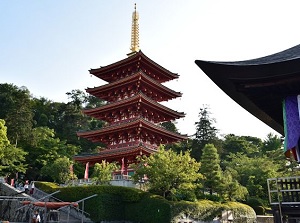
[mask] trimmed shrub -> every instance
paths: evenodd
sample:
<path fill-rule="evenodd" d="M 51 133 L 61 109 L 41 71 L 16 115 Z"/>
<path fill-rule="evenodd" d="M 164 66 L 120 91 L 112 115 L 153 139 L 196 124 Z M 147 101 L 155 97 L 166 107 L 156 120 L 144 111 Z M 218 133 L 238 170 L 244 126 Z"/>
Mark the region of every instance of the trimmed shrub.
<path fill-rule="evenodd" d="M 148 194 L 142 198 L 139 202 L 135 203 L 126 204 L 125 209 L 125 220 L 129 220 L 134 222 L 147 223 L 170 223 L 171 221 L 171 207 L 170 202 L 163 198 L 162 196 Z"/>
<path fill-rule="evenodd" d="M 236 223 L 242 223 L 251 222 L 255 222 L 256 218 L 256 214 L 252 207 L 248 206 L 248 205 L 236 202 L 228 202 L 223 204 L 224 208 L 224 210 L 232 211 L 233 215 L 233 221 Z"/>
<path fill-rule="evenodd" d="M 177 219 L 184 215 L 184 216 L 188 216 L 194 219 L 195 220 L 208 221 L 212 221 L 214 217 L 218 216 L 222 211 L 223 207 L 220 203 L 207 200 L 200 200 L 202 201 L 193 202 L 183 201 L 177 202 L 173 202 L 172 207 L 172 221 L 170 222 L 177 222 Z"/>
<path fill-rule="evenodd" d="M 160 196 L 151 194 L 137 189 L 131 188 L 104 185 L 74 186 L 60 188 L 56 184 L 40 182 L 36 183 L 36 187 L 50 193 L 59 190 L 61 192 L 54 195 L 61 200 L 66 201 L 75 202 L 96 194 L 98 196 L 85 200 L 84 205 L 84 211 L 90 214 L 91 220 L 95 222 L 108 221 L 129 221 L 143 223 L 165 223 L 176 222 L 176 220 L 183 216 L 189 216 L 195 220 L 210 221 L 215 217 L 221 214 L 223 210 L 229 210 L 233 212 L 235 222 L 248 222 L 244 219 L 255 219 L 256 216 L 254 211 L 250 206 L 235 202 L 221 203 L 208 200 L 203 200 L 195 202 L 184 201 L 176 202 L 169 201 Z M 80 208 L 82 208 L 82 203 L 80 203 Z"/>
<path fill-rule="evenodd" d="M 259 198 L 257 198 L 251 197 L 247 199 L 246 204 L 252 207 L 255 211 L 257 215 L 264 215 L 266 213 L 266 209 L 268 208 L 267 202 Z"/>

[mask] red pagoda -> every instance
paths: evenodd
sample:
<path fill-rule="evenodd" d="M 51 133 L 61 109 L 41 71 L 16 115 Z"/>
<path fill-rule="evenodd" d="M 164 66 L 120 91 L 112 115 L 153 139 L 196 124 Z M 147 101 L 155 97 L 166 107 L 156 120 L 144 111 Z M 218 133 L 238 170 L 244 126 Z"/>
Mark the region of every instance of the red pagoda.
<path fill-rule="evenodd" d="M 85 132 L 78 132 L 77 135 L 93 142 L 101 142 L 106 144 L 106 148 L 97 154 L 79 155 L 75 157 L 76 161 L 93 165 L 104 160 L 108 162 L 116 162 L 122 165 L 122 173 L 128 176 L 128 164 L 136 162 L 136 157 L 142 155 L 149 155 L 157 151 L 160 144 L 168 144 L 187 139 L 187 136 L 169 131 L 159 124 L 185 117 L 184 113 L 175 111 L 158 103 L 160 102 L 167 101 L 181 96 L 182 94 L 166 87 L 162 83 L 178 78 L 178 75 L 169 71 L 150 59 L 139 50 L 138 14 L 135 8 L 133 15 L 131 42 L 131 53 L 129 53 L 127 58 L 112 64 L 88 71 L 93 75 L 109 83 L 98 87 L 85 89 L 88 93 L 107 102 L 108 103 L 98 108 L 83 110 L 84 114 L 107 122 L 106 126 L 98 130 Z"/>

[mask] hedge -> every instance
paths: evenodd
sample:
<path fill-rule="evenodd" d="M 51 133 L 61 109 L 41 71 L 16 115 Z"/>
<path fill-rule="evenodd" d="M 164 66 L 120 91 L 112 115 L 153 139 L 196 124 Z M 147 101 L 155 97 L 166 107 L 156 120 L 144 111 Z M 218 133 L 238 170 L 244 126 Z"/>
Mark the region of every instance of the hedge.
<path fill-rule="evenodd" d="M 72 202 L 81 200 L 97 193 L 97 196 L 85 201 L 84 206 L 84 211 L 90 214 L 90 219 L 95 222 L 108 221 L 130 221 L 134 223 L 172 223 L 177 221 L 177 219 L 184 215 L 189 216 L 196 220 L 209 221 L 220 214 L 225 210 L 231 210 L 235 219 L 235 222 L 253 222 L 256 216 L 254 211 L 250 206 L 235 202 L 221 203 L 208 200 L 203 200 L 195 202 L 182 201 L 178 202 L 172 202 L 167 200 L 160 196 L 151 194 L 134 188 L 98 185 L 80 186 L 59 187 L 55 184 L 40 182 L 36 182 L 36 187 L 49 193 L 59 190 L 61 192 L 54 195 L 59 199 Z M 83 205 L 80 202 L 80 207 Z"/>

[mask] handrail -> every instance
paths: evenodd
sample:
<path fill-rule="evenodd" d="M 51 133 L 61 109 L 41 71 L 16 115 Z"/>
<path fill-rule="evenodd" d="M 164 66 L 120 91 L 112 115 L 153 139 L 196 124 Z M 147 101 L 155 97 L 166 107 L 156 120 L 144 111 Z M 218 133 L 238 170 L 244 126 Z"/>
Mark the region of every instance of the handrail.
<path fill-rule="evenodd" d="M 285 204 L 295 205 L 300 203 L 300 176 L 295 176 L 291 177 L 271 178 L 267 180 L 268 186 L 269 203 L 272 205 Z"/>

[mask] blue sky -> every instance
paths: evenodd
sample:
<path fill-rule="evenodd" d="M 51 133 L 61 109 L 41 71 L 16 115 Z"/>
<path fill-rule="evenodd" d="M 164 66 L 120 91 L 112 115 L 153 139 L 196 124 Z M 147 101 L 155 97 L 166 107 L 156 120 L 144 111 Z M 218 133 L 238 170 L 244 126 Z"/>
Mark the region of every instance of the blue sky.
<path fill-rule="evenodd" d="M 217 120 L 216 126 L 222 134 L 248 135 L 263 138 L 269 133 L 274 131 L 251 115 L 233 101 L 212 82 L 195 64 L 195 60 L 233 61 L 251 59 L 264 56 L 284 50 L 300 43 L 300 32 L 299 25 L 300 17 L 298 1 L 254 0 L 250 1 L 232 0 L 168 0 L 162 1 L 154 0 L 150 1 L 142 0 L 138 1 L 116 0 L 39 0 L 1 0 L 0 5 L 0 83 L 12 83 L 20 87 L 25 85 L 35 97 L 45 97 L 50 100 L 67 102 L 67 97 L 65 93 L 75 89 L 83 90 L 89 87 L 98 86 L 105 83 L 89 75 L 89 69 L 107 65 L 125 58 L 130 46 L 131 18 L 135 2 L 140 16 L 140 48 L 147 56 L 167 69 L 180 75 L 179 79 L 165 84 L 172 89 L 183 93 L 182 98 L 163 103 L 174 110 L 186 113 L 186 117 L 177 121 L 177 126 L 181 133 L 190 135 L 195 133 L 195 123 L 198 119 L 199 108 L 204 104 L 209 105 L 213 117 Z"/>

